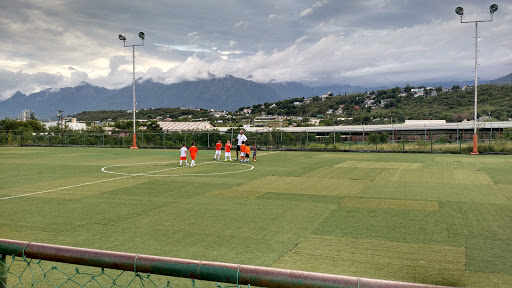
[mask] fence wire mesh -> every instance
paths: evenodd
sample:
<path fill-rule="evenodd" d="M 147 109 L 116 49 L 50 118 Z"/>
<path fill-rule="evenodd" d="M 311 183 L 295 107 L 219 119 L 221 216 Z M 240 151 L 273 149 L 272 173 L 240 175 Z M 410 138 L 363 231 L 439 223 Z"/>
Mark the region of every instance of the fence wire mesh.
<path fill-rule="evenodd" d="M 358 131 L 330 132 L 285 132 L 278 130 L 262 132 L 245 132 L 251 146 L 255 145 L 260 149 L 275 150 L 275 149 L 311 151 L 320 150 L 343 151 L 433 152 L 470 153 L 472 148 L 472 131 L 452 131 L 430 130 L 426 129 L 422 131 Z M 59 131 L 52 134 L 34 133 L 30 131 L 0 131 L 0 145 L 23 146 L 77 146 L 122 147 L 126 148 L 132 146 L 132 134 L 125 131 L 106 132 L 90 131 Z M 143 148 L 174 148 L 181 147 L 184 143 L 188 146 L 193 142 L 201 149 L 213 149 L 218 139 L 223 143 L 236 139 L 237 134 L 232 132 L 208 131 L 156 132 L 137 131 L 137 146 Z M 503 152 L 512 153 L 512 130 L 508 129 L 480 130 L 478 137 L 478 151 L 483 152 Z"/>
<path fill-rule="evenodd" d="M 137 287 L 160 288 L 173 288 L 184 287 L 197 288 L 208 287 L 227 288 L 234 287 L 238 288 L 251 287 L 250 285 L 245 286 L 236 284 L 231 284 L 212 282 L 158 275 L 145 274 L 134 271 L 127 271 L 84 266 L 80 266 L 62 263 L 57 263 L 22 257 L 0 255 L 0 288 L 31 287 L 51 287 L 55 288 L 74 287 L 87 287 L 132 288 Z"/>

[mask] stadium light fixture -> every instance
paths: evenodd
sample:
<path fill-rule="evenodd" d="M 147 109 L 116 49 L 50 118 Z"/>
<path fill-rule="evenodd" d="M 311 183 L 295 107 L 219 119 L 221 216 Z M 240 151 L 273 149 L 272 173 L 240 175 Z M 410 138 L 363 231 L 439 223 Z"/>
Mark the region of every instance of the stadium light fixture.
<path fill-rule="evenodd" d="M 461 17 L 461 23 L 475 23 L 475 56 L 475 83 L 474 92 L 475 90 L 474 99 L 474 125 L 473 144 L 473 148 L 471 154 L 474 155 L 480 154 L 478 152 L 478 146 L 477 123 L 477 112 L 478 78 L 478 23 L 483 22 L 492 22 L 494 13 L 498 10 L 498 4 L 492 4 L 489 8 L 490 16 L 491 14 L 491 19 L 487 20 L 463 21 L 464 9 L 460 6 L 455 9 L 455 13 Z"/>
<path fill-rule="evenodd" d="M 139 32 L 138 35 L 142 42 L 141 44 L 126 45 L 126 41 L 127 39 L 123 34 L 119 34 L 118 36 L 119 40 L 123 41 L 124 48 L 125 47 L 132 47 L 132 51 L 133 75 L 133 143 L 131 147 L 129 148 L 134 149 L 138 149 L 137 145 L 136 144 L 136 105 L 135 84 L 135 47 L 138 46 L 142 46 L 144 45 L 145 33 L 143 32 Z"/>

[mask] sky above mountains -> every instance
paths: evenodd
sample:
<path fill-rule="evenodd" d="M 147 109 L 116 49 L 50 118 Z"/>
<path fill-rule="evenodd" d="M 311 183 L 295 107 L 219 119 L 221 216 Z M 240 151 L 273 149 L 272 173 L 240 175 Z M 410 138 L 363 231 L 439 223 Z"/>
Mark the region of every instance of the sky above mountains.
<path fill-rule="evenodd" d="M 276 82 L 295 81 L 309 85 L 346 84 L 368 87 L 404 85 L 408 83 L 471 80 L 474 76 L 474 24 L 462 24 L 454 11 L 458 5 L 465 9 L 464 21 L 490 19 L 489 6 L 494 3 L 500 5 L 493 22 L 479 24 L 479 78 L 493 79 L 512 73 L 512 36 L 512 3 L 507 1 L 455 0 L 414 1 L 410 0 L 324 0 L 318 1 L 290 0 L 189 0 L 185 1 L 153 0 L 146 1 L 124 0 L 22 0 L 24 1 L 0 1 L 0 25 L 4 39 L 0 48 L 0 101 L 9 98 L 18 90 L 26 94 L 49 88 L 75 86 L 84 81 L 107 88 L 119 88 L 132 84 L 132 48 L 123 48 L 123 42 L 118 39 L 120 32 L 128 38 L 126 44 L 141 44 L 137 33 L 144 30 L 146 39 L 143 47 L 136 47 L 136 78 L 142 77 L 169 84 L 182 81 L 221 77 L 228 74 L 258 82 Z"/>

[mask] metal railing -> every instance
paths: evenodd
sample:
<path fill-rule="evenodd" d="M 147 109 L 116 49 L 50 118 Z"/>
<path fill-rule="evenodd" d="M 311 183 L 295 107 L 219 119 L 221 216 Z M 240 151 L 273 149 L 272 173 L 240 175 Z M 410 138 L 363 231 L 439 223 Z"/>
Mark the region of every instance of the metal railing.
<path fill-rule="evenodd" d="M 48 261 L 128 271 L 132 271 L 136 274 L 145 273 L 233 284 L 238 285 L 250 285 L 264 287 L 288 288 L 295 287 L 379 287 L 412 288 L 443 287 L 439 286 L 401 282 L 317 273 L 246 265 L 183 259 L 88 249 L 11 240 L 0 239 L 0 288 L 22 286 L 26 283 L 16 283 L 10 287 L 9 275 L 17 275 L 10 271 L 6 255 L 17 257 L 36 259 Z"/>

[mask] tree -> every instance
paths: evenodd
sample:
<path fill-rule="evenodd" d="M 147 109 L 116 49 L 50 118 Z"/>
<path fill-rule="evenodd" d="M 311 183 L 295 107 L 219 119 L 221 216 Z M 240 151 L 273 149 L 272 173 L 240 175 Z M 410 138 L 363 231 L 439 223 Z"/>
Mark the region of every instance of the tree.
<path fill-rule="evenodd" d="M 150 120 L 152 121 L 148 121 L 145 125 L 147 131 L 154 131 L 154 132 L 158 131 L 162 131 L 162 129 L 156 120 Z"/>

